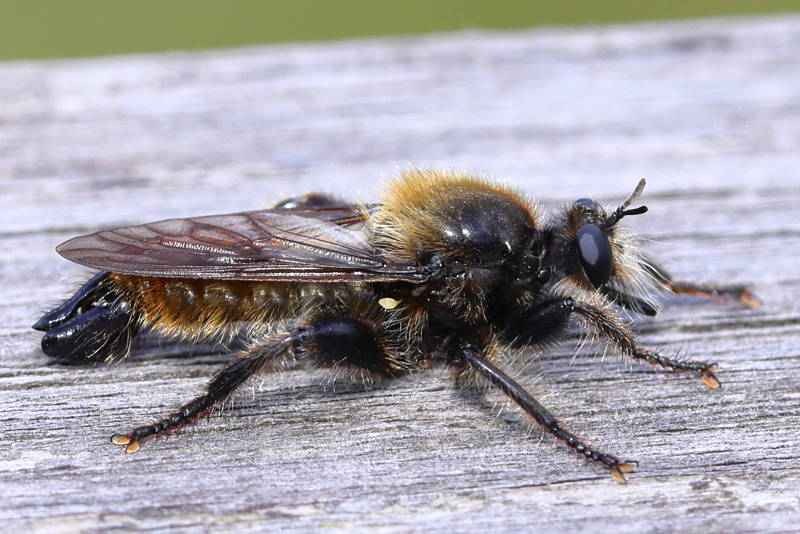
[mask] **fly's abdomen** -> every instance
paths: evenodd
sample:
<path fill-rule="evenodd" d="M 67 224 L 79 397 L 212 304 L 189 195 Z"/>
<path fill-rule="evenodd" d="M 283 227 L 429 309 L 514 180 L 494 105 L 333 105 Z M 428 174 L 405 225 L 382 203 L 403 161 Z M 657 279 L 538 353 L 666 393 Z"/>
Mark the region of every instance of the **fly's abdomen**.
<path fill-rule="evenodd" d="M 187 339 L 212 338 L 229 338 L 239 332 L 245 323 L 263 324 L 295 316 L 301 307 L 304 296 L 310 289 L 291 282 L 257 282 L 147 277 L 113 274 L 115 287 L 129 300 L 138 313 L 142 325 L 162 334 Z"/>

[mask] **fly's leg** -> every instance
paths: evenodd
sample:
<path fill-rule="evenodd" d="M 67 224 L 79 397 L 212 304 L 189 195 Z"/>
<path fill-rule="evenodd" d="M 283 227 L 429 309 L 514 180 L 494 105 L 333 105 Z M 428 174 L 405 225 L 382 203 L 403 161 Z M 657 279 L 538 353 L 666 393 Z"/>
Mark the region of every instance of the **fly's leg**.
<path fill-rule="evenodd" d="M 718 389 L 721 385 L 715 374 L 717 364 L 698 360 L 684 360 L 666 357 L 654 350 L 643 346 L 638 343 L 630 330 L 608 309 L 577 302 L 571 299 L 567 299 L 566 305 L 601 336 L 612 342 L 620 353 L 638 362 L 653 365 L 672 372 L 687 372 L 697 376 L 711 389 Z"/>
<path fill-rule="evenodd" d="M 605 286 L 599 291 L 611 301 L 620 306 L 626 309 L 652 317 L 657 315 L 658 310 L 650 303 L 646 300 L 616 289 Z"/>
<path fill-rule="evenodd" d="M 211 379 L 204 394 L 183 405 L 175 412 L 155 423 L 136 427 L 130 433 L 112 436 L 112 443 L 124 447 L 125 452 L 130 453 L 138 451 L 143 441 L 163 434 L 167 434 L 194 422 L 211 411 L 213 407 L 227 399 L 231 394 L 249 378 L 261 371 L 279 357 L 286 354 L 294 340 L 293 336 L 287 336 L 282 339 L 278 338 L 256 346 L 242 355 L 240 359 L 220 371 Z"/>
<path fill-rule="evenodd" d="M 241 355 L 239 359 L 217 373 L 210 381 L 205 392 L 156 423 L 140 426 L 127 433 L 113 436 L 112 442 L 123 447 L 127 453 L 137 452 L 144 441 L 157 436 L 168 434 L 194 422 L 228 399 L 242 384 L 254 375 L 274 368 L 284 357 L 291 356 L 310 360 L 322 367 L 338 369 L 346 368 L 360 370 L 363 377 L 372 376 L 393 377 L 400 373 L 396 358 L 387 347 L 380 326 L 371 317 L 331 313 L 300 322 L 297 326 L 253 347 Z"/>
<path fill-rule="evenodd" d="M 616 480 L 622 483 L 626 482 L 625 474 L 635 471 L 638 467 L 638 463 L 634 461 L 620 461 L 617 457 L 603 453 L 587 445 L 574 435 L 562 427 L 552 414 L 523 388 L 507 375 L 485 358 L 479 355 L 470 344 L 463 344 L 460 348 L 460 359 L 502 391 L 548 432 L 584 458 L 597 464 L 609 470 Z"/>
<path fill-rule="evenodd" d="M 638 362 L 657 366 L 671 372 L 687 372 L 699 377 L 708 387 L 715 389 L 721 386 L 715 375 L 716 364 L 703 361 L 681 360 L 662 356 L 656 351 L 643 346 L 638 343 L 630 330 L 607 308 L 578 302 L 570 297 L 547 300 L 523 312 L 514 312 L 506 318 L 506 327 L 501 334 L 502 339 L 512 344 L 531 345 L 546 342 L 563 329 L 571 316 L 576 315 L 601 336 L 609 340 L 621 354 Z"/>
<path fill-rule="evenodd" d="M 746 285 L 724 285 L 702 284 L 685 281 L 671 281 L 667 285 L 670 291 L 676 294 L 687 294 L 715 300 L 736 300 L 752 308 L 761 306 L 762 302 L 752 291 L 750 287 Z"/>
<path fill-rule="evenodd" d="M 666 290 L 676 294 L 686 294 L 719 301 L 738 301 L 752 308 L 761 306 L 761 300 L 754 294 L 749 286 L 742 284 L 707 284 L 687 281 L 675 280 L 667 270 L 657 262 L 647 257 L 645 265 L 650 274 L 664 286 Z"/>
<path fill-rule="evenodd" d="M 109 361 L 117 357 L 123 357 L 128 354 L 132 340 L 137 333 L 136 318 L 130 302 L 121 294 L 114 290 L 110 272 L 105 271 L 96 275 L 88 281 L 71 297 L 59 306 L 43 315 L 32 327 L 45 333 L 41 341 L 42 351 L 57 362 L 64 364 L 77 364 L 98 361 Z"/>
<path fill-rule="evenodd" d="M 291 211 L 300 216 L 326 220 L 342 226 L 346 226 L 364 222 L 377 205 L 373 204 L 363 205 L 349 203 L 335 197 L 321 193 L 309 193 L 303 196 L 290 198 L 277 203 L 271 209 Z"/>
<path fill-rule="evenodd" d="M 396 345 L 391 341 L 381 322 L 372 314 L 339 314 L 331 312 L 316 317 L 304 326 L 299 327 L 294 335 L 300 340 L 296 350 L 298 357 L 309 360 L 319 367 L 330 369 L 339 374 L 358 379 L 369 385 L 376 379 L 393 378 L 407 373 L 411 365 L 397 352 Z"/>
<path fill-rule="evenodd" d="M 315 192 L 311 192 L 301 196 L 289 198 L 276 203 L 272 209 L 297 210 L 317 209 L 340 208 L 351 208 L 356 206 L 346 202 L 327 194 Z"/>

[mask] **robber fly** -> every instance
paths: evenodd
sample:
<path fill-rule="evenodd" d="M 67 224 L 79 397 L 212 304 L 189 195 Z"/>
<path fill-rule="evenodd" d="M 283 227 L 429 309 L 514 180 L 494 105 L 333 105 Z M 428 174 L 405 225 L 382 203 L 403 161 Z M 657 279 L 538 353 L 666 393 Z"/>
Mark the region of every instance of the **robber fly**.
<path fill-rule="evenodd" d="M 63 304 L 42 317 L 33 327 L 46 333 L 41 340 L 44 353 L 62 363 L 107 361 L 128 355 L 133 338 L 144 329 L 189 342 L 230 337 L 246 329 L 250 346 L 211 379 L 204 393 L 158 421 L 112 437 L 112 442 L 132 454 L 147 440 L 187 426 L 228 399 L 248 378 L 295 359 L 370 381 L 395 378 L 439 365 L 449 367 L 460 381 L 478 381 L 497 387 L 544 429 L 582 457 L 601 466 L 622 482 L 638 465 L 592 448 L 563 427 L 552 414 L 499 367 L 503 351 L 536 348 L 558 339 L 573 317 L 583 328 L 606 341 L 625 359 L 699 377 L 709 388 L 719 388 L 713 363 L 670 358 L 640 344 L 620 316 L 622 309 L 654 316 L 653 291 L 669 291 L 738 299 L 751 306 L 758 303 L 745 286 L 708 286 L 675 282 L 665 270 L 640 251 L 632 237 L 619 228 L 622 218 L 647 212 L 646 206 L 629 207 L 644 189 L 644 179 L 621 205 L 610 211 L 591 199 L 581 198 L 546 220 L 529 200 L 509 188 L 468 175 L 436 171 L 409 170 L 390 184 L 379 205 L 352 205 L 318 193 L 282 202 L 271 209 L 233 214 L 169 220 L 102 231 L 68 240 L 56 249 L 65 258 L 100 271 Z"/>

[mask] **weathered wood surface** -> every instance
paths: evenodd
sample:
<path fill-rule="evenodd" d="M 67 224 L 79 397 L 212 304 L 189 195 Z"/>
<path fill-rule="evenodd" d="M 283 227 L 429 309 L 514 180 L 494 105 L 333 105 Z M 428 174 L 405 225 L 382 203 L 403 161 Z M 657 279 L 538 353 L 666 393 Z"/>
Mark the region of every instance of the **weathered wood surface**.
<path fill-rule="evenodd" d="M 254 48 L 234 51 L 0 65 L 0 435 L 0 531 L 147 531 L 455 531 L 775 532 L 795 530 L 800 519 L 799 262 L 800 250 L 800 17 L 722 20 L 574 30 L 460 34 L 414 38 Z M 180 348 L 149 346 L 142 355 L 109 367 L 75 368 L 48 366 L 30 324 L 86 274 L 54 253 L 54 245 L 79 232 L 146 220 L 257 208 L 294 192 L 321 189 L 371 200 L 382 179 L 408 163 L 491 173 L 535 196 L 547 207 L 588 194 L 609 202 L 623 197 L 642 175 L 650 179 L 645 198 L 652 212 L 629 221 L 681 277 L 753 283 L 766 304 L 759 309 L 685 301 L 670 304 L 658 319 L 638 321 L 642 337 L 664 351 L 719 361 L 723 389 L 709 392 L 698 380 L 683 380 L 598 359 L 591 348 L 573 361 L 574 340 L 537 358 L 527 372 L 535 393 L 575 431 L 607 451 L 642 462 L 627 486 L 519 427 L 512 410 L 501 413 L 453 390 L 445 372 L 414 376 L 373 392 L 334 391 L 320 374 L 295 369 L 265 379 L 231 409 L 177 438 L 147 444 L 139 454 L 125 455 L 107 442 L 109 434 L 160 415 L 198 392 L 226 357 L 207 352 L 187 356 Z"/>

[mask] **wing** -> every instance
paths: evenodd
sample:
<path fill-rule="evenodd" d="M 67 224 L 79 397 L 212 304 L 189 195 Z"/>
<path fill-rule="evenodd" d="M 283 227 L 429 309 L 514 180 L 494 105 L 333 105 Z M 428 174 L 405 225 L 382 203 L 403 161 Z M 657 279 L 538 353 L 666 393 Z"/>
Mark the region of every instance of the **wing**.
<path fill-rule="evenodd" d="M 102 231 L 74 238 L 57 247 L 58 252 L 66 258 L 83 265 L 119 273 L 146 276 L 241 280 L 321 281 L 398 281 L 421 282 L 429 278 L 416 265 L 378 254 L 369 244 L 362 233 L 339 226 L 335 222 L 298 216 L 294 210 L 262 210 L 235 214 L 169 220 Z"/>

